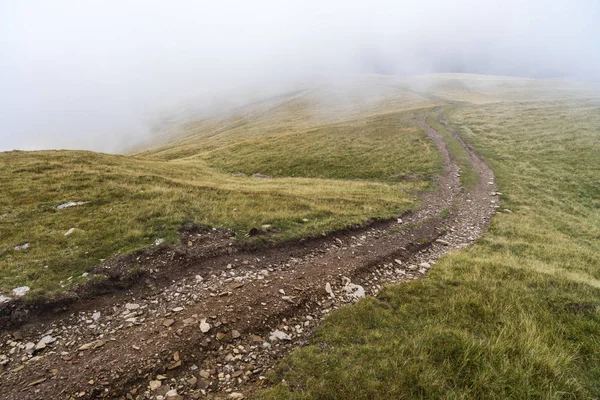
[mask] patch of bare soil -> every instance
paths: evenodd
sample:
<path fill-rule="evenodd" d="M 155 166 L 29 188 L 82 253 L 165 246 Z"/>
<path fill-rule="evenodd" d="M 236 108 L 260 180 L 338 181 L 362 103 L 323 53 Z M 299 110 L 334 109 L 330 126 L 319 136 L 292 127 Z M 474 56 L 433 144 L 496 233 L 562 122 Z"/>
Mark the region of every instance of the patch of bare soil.
<path fill-rule="evenodd" d="M 377 223 L 364 228 L 282 246 L 249 248 L 234 245 L 229 231 L 189 229 L 183 232 L 181 246 L 159 247 L 109 261 L 94 272 L 107 274 L 112 281 L 131 279 L 130 267 L 135 260 L 141 274 L 131 282 L 106 286 L 105 293 L 98 289 L 90 296 L 80 291 L 75 298 L 45 309 L 41 305 L 38 310 L 22 308 L 24 315 L 7 314 L 0 342 L 0 399 L 78 399 L 115 398 L 139 399 L 243 398 L 265 383 L 265 372 L 294 348 L 305 344 L 318 323 L 333 309 L 379 292 L 383 284 L 400 283 L 422 278 L 442 254 L 471 244 L 485 229 L 496 207 L 495 187 L 491 170 L 468 147 L 473 167 L 481 178 L 473 188 L 466 190 L 460 186 L 460 171 L 439 134 L 421 118 L 419 122 L 444 156 L 444 175 L 440 177 L 437 191 L 423 193 L 423 207 L 396 220 Z"/>

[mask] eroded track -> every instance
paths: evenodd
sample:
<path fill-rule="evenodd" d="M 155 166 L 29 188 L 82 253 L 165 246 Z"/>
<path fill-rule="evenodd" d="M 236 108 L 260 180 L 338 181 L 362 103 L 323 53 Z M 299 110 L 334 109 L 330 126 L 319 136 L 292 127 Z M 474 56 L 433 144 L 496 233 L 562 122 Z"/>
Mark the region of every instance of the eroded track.
<path fill-rule="evenodd" d="M 478 181 L 468 189 L 461 187 L 459 168 L 439 133 L 429 126 L 425 116 L 417 121 L 444 156 L 444 174 L 440 177 L 437 191 L 423 193 L 423 207 L 402 217 L 402 223 L 393 221 L 292 246 L 254 251 L 226 251 L 230 240 L 225 237 L 214 239 L 214 251 L 204 257 L 177 257 L 177 262 L 184 264 L 170 282 L 160 279 L 148 280 L 147 284 L 104 298 L 90 298 L 64 312 L 3 333 L 1 353 L 6 353 L 8 361 L 0 373 L 0 399 L 155 398 L 162 396 L 166 399 L 227 397 L 234 393 L 248 394 L 264 383 L 264 373 L 294 348 L 305 344 L 318 322 L 334 308 L 356 300 L 363 293 L 376 296 L 383 284 L 405 282 L 426 277 L 427 271 L 441 255 L 469 245 L 482 234 L 495 210 L 496 202 L 493 172 L 467 145 L 472 169 L 479 175 Z M 177 250 L 156 254 L 151 264 L 157 269 L 174 260 Z M 192 233 L 188 234 L 191 242 L 213 243 L 208 237 L 219 233 Z"/>

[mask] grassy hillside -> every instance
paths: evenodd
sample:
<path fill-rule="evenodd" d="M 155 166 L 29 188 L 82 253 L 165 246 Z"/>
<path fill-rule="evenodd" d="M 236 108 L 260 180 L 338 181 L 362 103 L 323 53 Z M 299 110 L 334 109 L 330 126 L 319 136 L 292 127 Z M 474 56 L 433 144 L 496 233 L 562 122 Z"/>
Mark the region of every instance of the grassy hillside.
<path fill-rule="evenodd" d="M 431 178 L 440 170 L 440 157 L 420 129 L 410 125 L 413 112 L 394 112 L 373 117 L 371 113 L 348 112 L 346 122 L 336 122 L 290 113 L 285 100 L 280 107 L 269 105 L 258 114 L 252 111 L 244 116 L 245 126 L 231 125 L 223 120 L 218 132 L 200 130 L 184 139 L 175 136 L 175 142 L 134 156 L 122 156 L 76 151 L 10 152 L 0 154 L 0 290 L 8 294 L 13 287 L 29 285 L 33 295 L 44 295 L 68 288 L 71 284 L 84 281 L 83 272 L 103 259 L 153 245 L 159 237 L 169 243 L 177 240 L 179 227 L 187 221 L 235 230 L 241 240 L 250 228 L 271 224 L 276 232 L 269 240 L 285 240 L 317 235 L 354 224 L 361 224 L 371 218 L 389 218 L 416 205 L 415 192 L 429 187 Z M 282 113 L 304 119 L 304 129 L 289 130 L 289 121 L 280 118 Z M 268 173 L 285 178 L 261 179 L 236 175 L 228 172 Z M 56 206 L 69 201 L 85 201 L 84 205 L 58 210 Z M 20 250 L 14 248 L 27 243 L 30 247 Z M 219 125 L 213 120 L 200 126 Z M 64 236 L 73 227 L 73 233 Z"/>
<path fill-rule="evenodd" d="M 426 179 L 436 167 L 438 160 L 430 143 L 416 126 L 407 126 L 407 118 L 413 115 L 406 113 L 398 113 L 345 122 L 312 129 L 300 135 L 296 134 L 280 135 L 247 140 L 210 152 L 204 156 L 211 164 L 226 171 L 250 174 L 257 172 L 275 176 L 327 177 L 338 179 L 355 179 L 385 181 L 420 180 Z"/>
<path fill-rule="evenodd" d="M 295 352 L 281 364 L 270 380 L 277 385 L 258 394 L 259 399 L 399 399 L 403 398 L 496 399 L 596 399 L 600 392 L 600 102 L 597 98 L 573 100 L 557 92 L 555 100 L 491 103 L 483 105 L 462 104 L 446 117 L 459 126 L 462 134 L 492 166 L 504 201 L 503 212 L 495 217 L 489 230 L 475 246 L 443 258 L 430 272 L 427 280 L 386 288 L 381 295 L 335 311 L 325 322 L 310 345 Z"/>

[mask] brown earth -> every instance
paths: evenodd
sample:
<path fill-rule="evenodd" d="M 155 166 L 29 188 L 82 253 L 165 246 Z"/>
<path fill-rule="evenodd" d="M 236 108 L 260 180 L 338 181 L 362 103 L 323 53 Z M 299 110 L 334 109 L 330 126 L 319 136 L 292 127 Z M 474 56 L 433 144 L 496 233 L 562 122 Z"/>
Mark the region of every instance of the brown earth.
<path fill-rule="evenodd" d="M 250 248 L 234 244 L 229 231 L 202 229 L 190 226 L 182 232 L 182 245 L 175 247 L 160 247 L 109 261 L 94 272 L 111 276 L 107 285 L 84 289 L 52 304 L 29 308 L 18 304 L 4 313 L 0 335 L 0 363 L 0 399 L 65 399 L 126 398 L 133 399 L 242 398 L 265 384 L 264 374 L 279 360 L 293 349 L 306 343 L 319 321 L 333 309 L 356 300 L 363 294 L 376 296 L 383 284 L 404 282 L 425 277 L 427 271 L 441 255 L 468 245 L 483 233 L 497 205 L 492 171 L 455 133 L 469 153 L 472 166 L 481 178 L 468 190 L 460 186 L 460 171 L 440 135 L 421 118 L 417 123 L 422 126 L 444 157 L 444 175 L 439 177 L 437 190 L 422 194 L 423 206 L 397 220 L 377 222 L 369 226 L 290 244 Z M 133 277 L 127 273 L 135 259 L 141 275 Z"/>

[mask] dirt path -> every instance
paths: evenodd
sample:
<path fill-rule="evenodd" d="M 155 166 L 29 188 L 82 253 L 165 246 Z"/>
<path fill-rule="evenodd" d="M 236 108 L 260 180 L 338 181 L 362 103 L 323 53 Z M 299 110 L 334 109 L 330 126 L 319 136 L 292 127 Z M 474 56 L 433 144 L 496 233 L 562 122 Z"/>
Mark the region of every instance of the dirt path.
<path fill-rule="evenodd" d="M 423 195 L 424 207 L 402 217 L 402 222 L 388 222 L 291 246 L 253 251 L 232 248 L 226 231 L 188 232 L 189 249 L 161 251 L 139 259 L 140 264 L 151 265 L 146 285 L 138 285 L 130 290 L 73 304 L 68 310 L 1 334 L 0 357 L 0 399 L 138 398 L 174 399 L 193 398 L 242 398 L 263 384 L 266 371 L 294 348 L 305 344 L 320 320 L 333 309 L 367 295 L 376 295 L 384 283 L 403 282 L 422 278 L 440 256 L 452 250 L 467 246 L 483 232 L 493 214 L 496 200 L 492 171 L 468 148 L 473 168 L 481 178 L 470 190 L 461 189 L 458 168 L 439 134 L 422 119 L 418 121 L 444 157 L 444 175 L 439 178 L 439 189 Z M 172 263 L 178 266 L 162 275 L 162 266 Z"/>

